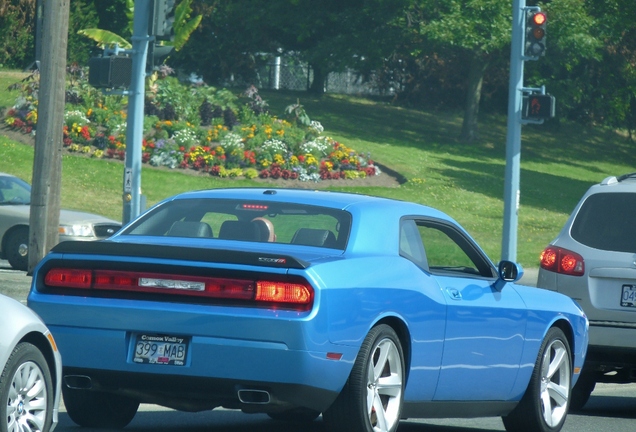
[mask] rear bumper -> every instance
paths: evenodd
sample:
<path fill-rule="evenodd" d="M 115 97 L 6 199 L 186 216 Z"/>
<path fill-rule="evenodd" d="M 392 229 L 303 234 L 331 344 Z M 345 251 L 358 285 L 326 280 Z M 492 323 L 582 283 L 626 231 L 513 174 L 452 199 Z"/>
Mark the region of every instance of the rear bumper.
<path fill-rule="evenodd" d="M 187 360 L 183 366 L 134 363 L 135 333 L 126 330 L 85 328 L 49 325 L 64 360 L 64 375 L 87 376 L 91 385 L 82 384 L 76 387 L 127 395 L 146 403 L 152 403 L 188 411 L 198 411 L 221 406 L 252 412 L 272 412 L 301 407 L 321 412 L 332 404 L 348 378 L 356 353 L 351 347 L 325 345 L 325 351 L 315 351 L 290 349 L 286 343 L 213 336 L 189 336 L 180 328 L 166 334 L 189 337 Z M 328 358 L 327 352 L 343 353 L 339 361 Z M 270 334 L 263 322 L 259 324 L 262 334 Z M 248 390 L 242 402 L 238 391 Z"/>
<path fill-rule="evenodd" d="M 278 412 L 301 407 L 315 410 L 320 412 L 330 406 L 337 396 L 337 392 L 299 384 L 259 381 L 225 379 L 216 377 L 199 377 L 100 370 L 85 368 L 64 367 L 65 385 L 75 388 L 124 395 L 145 403 L 150 403 L 190 412 L 209 410 L 220 406 L 231 409 L 240 409 L 246 412 Z"/>
<path fill-rule="evenodd" d="M 620 325 L 620 323 L 597 322 L 591 321 L 590 326 L 590 341 L 584 368 L 584 373 L 595 373 L 597 382 L 608 382 L 623 383 L 636 382 L 636 328 L 631 328 L 631 324 Z"/>

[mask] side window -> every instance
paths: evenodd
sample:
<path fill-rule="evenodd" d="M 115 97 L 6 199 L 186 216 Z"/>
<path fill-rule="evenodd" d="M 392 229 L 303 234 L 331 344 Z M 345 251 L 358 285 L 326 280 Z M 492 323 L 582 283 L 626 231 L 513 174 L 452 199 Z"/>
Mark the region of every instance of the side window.
<path fill-rule="evenodd" d="M 480 251 L 473 242 L 451 224 L 434 220 L 422 220 L 406 219 L 401 222 L 400 233 L 400 254 L 406 258 L 412 261 L 420 267 L 435 274 L 445 274 L 472 275 L 490 277 L 495 275 L 494 270 L 488 259 Z"/>
<path fill-rule="evenodd" d="M 444 232 L 437 227 L 424 225 L 418 225 L 418 230 L 425 248 L 428 260 L 429 269 L 432 271 L 436 270 L 447 271 L 459 271 L 463 273 L 480 274 L 476 265 L 456 242 Z"/>

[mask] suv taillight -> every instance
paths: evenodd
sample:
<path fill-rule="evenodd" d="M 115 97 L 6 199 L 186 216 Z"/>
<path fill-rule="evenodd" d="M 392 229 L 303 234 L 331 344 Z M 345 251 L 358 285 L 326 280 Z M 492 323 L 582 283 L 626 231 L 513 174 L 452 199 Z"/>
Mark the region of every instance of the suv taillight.
<path fill-rule="evenodd" d="M 553 246 L 549 246 L 541 253 L 540 260 L 540 265 L 543 269 L 557 273 L 575 276 L 583 276 L 585 269 L 584 260 L 582 256 L 569 250 Z"/>

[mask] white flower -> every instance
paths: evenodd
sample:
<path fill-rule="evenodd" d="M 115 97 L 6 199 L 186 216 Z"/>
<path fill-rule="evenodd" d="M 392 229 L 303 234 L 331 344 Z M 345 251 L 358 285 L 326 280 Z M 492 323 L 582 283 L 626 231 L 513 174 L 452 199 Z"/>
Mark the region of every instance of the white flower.
<path fill-rule="evenodd" d="M 310 153 L 316 155 L 326 155 L 330 147 L 330 143 L 324 139 L 317 138 L 317 139 L 310 141 L 305 142 L 300 144 L 300 149 L 303 154 L 308 154 Z"/>
<path fill-rule="evenodd" d="M 180 146 L 189 147 L 193 145 L 197 144 L 197 140 L 196 133 L 191 129 L 182 129 L 175 132 L 172 137 L 175 142 Z"/>
<path fill-rule="evenodd" d="M 271 139 L 266 141 L 262 144 L 262 150 L 269 153 L 282 155 L 287 153 L 288 149 L 287 145 L 282 141 L 275 139 Z"/>
<path fill-rule="evenodd" d="M 235 133 L 230 132 L 223 137 L 220 142 L 220 146 L 227 152 L 225 153 L 230 153 L 234 150 L 244 150 L 244 144 L 241 136 Z"/>
<path fill-rule="evenodd" d="M 73 111 L 69 111 L 65 112 L 64 117 L 65 120 L 72 118 L 80 125 L 85 125 L 91 122 L 90 121 L 87 117 L 86 117 L 84 113 L 78 110 L 71 110 Z"/>
<path fill-rule="evenodd" d="M 324 127 L 322 126 L 320 122 L 316 121 L 311 121 L 309 127 L 317 131 L 319 134 L 323 132 L 324 131 Z"/>

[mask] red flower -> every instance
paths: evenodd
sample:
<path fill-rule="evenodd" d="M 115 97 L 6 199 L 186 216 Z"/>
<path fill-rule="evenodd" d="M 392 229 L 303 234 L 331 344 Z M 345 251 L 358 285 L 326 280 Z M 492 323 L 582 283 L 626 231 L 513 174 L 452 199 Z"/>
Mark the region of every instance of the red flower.
<path fill-rule="evenodd" d="M 264 169 L 259 173 L 259 177 L 262 178 L 267 178 L 269 177 L 269 173 L 268 170 Z"/>

